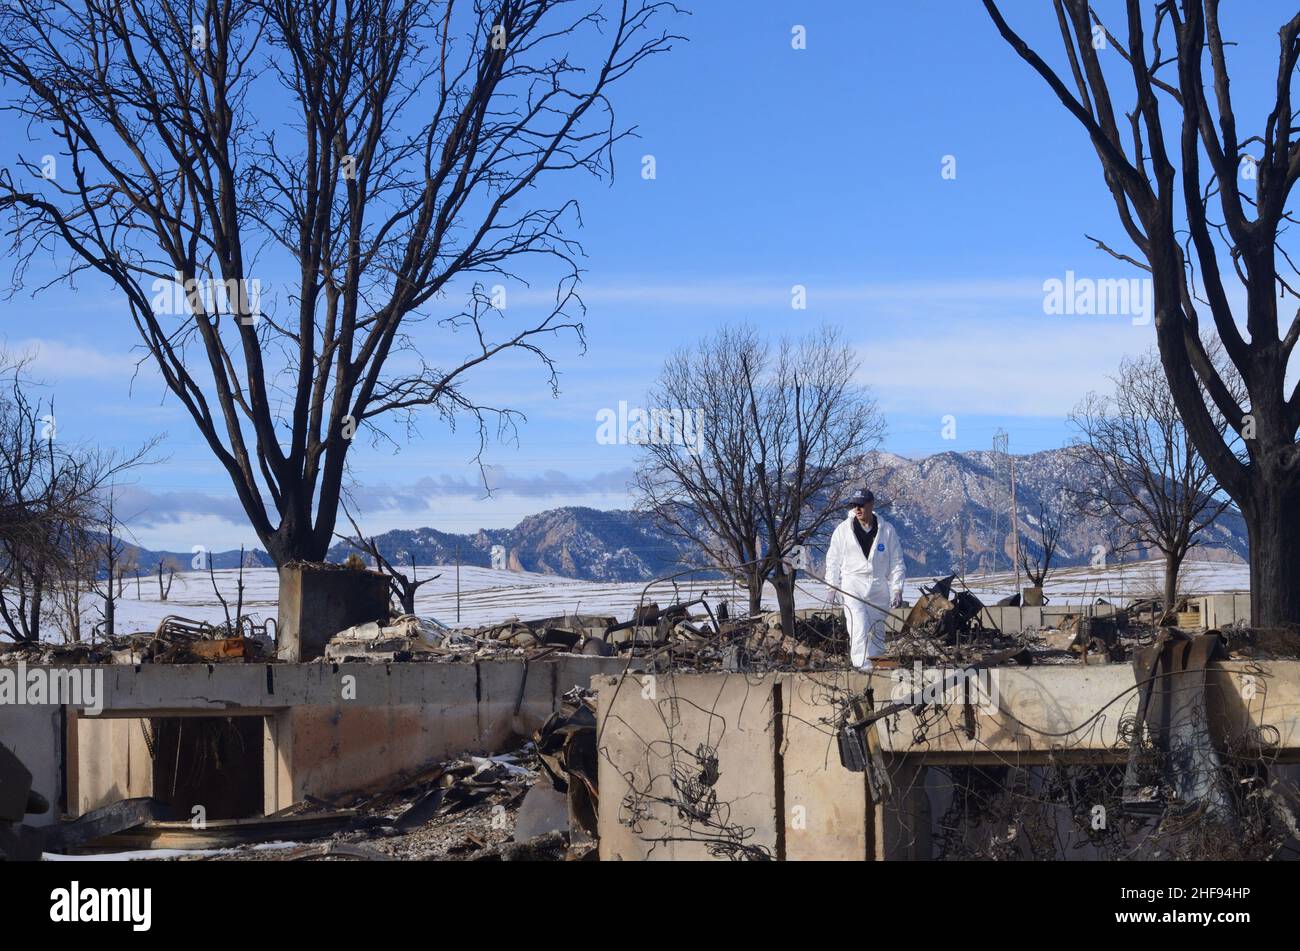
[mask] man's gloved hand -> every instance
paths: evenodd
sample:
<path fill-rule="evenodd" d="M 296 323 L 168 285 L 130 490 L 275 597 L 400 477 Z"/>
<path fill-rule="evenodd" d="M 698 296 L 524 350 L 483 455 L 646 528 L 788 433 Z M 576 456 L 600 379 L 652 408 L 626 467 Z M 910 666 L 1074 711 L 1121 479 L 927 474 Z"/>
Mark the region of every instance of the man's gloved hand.
<path fill-rule="evenodd" d="M 891 608 L 898 608 L 902 606 L 903 600 L 901 592 L 893 594 L 891 601 Z"/>
<path fill-rule="evenodd" d="M 832 607 L 837 607 L 841 605 L 841 597 L 839 591 L 831 591 L 829 597 L 829 605 Z"/>

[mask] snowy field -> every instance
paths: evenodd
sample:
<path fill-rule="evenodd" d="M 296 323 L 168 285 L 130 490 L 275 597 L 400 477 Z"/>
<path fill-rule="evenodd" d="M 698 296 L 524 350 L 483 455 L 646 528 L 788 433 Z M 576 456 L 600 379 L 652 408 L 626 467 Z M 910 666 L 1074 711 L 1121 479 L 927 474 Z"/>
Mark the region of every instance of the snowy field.
<path fill-rule="evenodd" d="M 435 572 L 442 576 L 420 588 L 416 612 L 452 626 L 477 626 L 516 617 L 528 619 L 576 612 L 613 615 L 626 620 L 643 595 L 644 583 L 599 583 L 540 574 L 473 567 L 461 567 L 458 599 L 455 566 L 419 569 L 419 578 Z M 142 578 L 139 587 L 130 579 L 117 606 L 117 633 L 151 631 L 168 615 L 219 623 L 226 619 L 207 572 L 177 573 L 167 601 L 160 601 L 156 578 Z M 1159 592 L 1162 576 L 1162 562 L 1152 561 L 1102 567 L 1064 568 L 1053 574 L 1046 588 L 1052 604 L 1092 603 L 1099 597 L 1118 603 Z M 1248 566 L 1215 562 L 1192 562 L 1184 566 L 1183 593 L 1200 594 L 1248 590 Z M 735 586 L 722 580 L 683 579 L 676 584 L 664 583 L 651 586 L 644 599 L 661 605 L 695 598 L 707 591 L 712 604 L 722 598 L 743 609 L 745 595 Z M 277 577 L 274 568 L 245 569 L 244 612 L 259 621 L 276 615 Z M 1014 574 L 967 577 L 967 585 L 988 604 L 1014 591 Z M 817 607 L 826 603 L 826 588 L 810 579 L 799 583 L 798 607 Z M 214 572 L 217 585 L 234 612 L 238 571 L 233 569 Z M 920 595 L 919 586 L 933 581 L 933 575 L 909 579 L 904 596 L 910 603 Z M 99 601 L 87 599 L 82 610 L 88 626 L 100 617 Z M 764 606 L 775 609 L 775 594 L 769 587 Z"/>
<path fill-rule="evenodd" d="M 1053 572 L 1044 590 L 1053 605 L 1093 603 L 1100 597 L 1114 603 L 1123 603 L 1138 597 L 1162 596 L 1164 564 L 1161 559 L 1101 567 L 1069 567 Z M 1200 561 L 1183 563 L 1179 580 L 1179 594 L 1184 595 L 1200 595 L 1249 590 L 1249 567 L 1245 564 Z M 1016 589 L 1014 574 L 1005 572 L 988 576 L 969 576 L 967 582 L 972 591 L 987 603 L 993 603 Z M 914 596 L 910 582 L 908 598 Z M 1022 576 L 1022 585 L 1029 584 Z"/>

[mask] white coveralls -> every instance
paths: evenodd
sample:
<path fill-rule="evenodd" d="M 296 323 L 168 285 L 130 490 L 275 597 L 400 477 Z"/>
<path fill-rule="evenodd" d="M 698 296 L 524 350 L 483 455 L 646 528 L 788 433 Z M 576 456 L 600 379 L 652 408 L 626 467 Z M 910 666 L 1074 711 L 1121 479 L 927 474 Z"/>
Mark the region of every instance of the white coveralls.
<path fill-rule="evenodd" d="M 870 669 L 870 660 L 882 656 L 885 648 L 886 626 L 886 610 L 902 593 L 905 577 L 904 557 L 896 532 L 888 522 L 876 514 L 877 527 L 870 559 L 865 558 L 852 526 L 855 516 L 852 512 L 833 532 L 826 559 L 826 581 L 846 593 L 841 594 L 850 643 L 850 662 L 859 669 Z"/>

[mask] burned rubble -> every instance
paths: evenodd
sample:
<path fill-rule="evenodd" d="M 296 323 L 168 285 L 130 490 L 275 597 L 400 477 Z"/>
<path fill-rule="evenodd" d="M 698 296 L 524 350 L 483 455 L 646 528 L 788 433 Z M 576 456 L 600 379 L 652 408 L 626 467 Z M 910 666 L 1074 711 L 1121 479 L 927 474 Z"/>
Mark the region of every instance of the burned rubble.
<path fill-rule="evenodd" d="M 1296 791 L 1268 769 L 1279 740 L 1265 733 L 1210 739 L 1204 711 L 1182 709 L 1182 720 L 1165 727 L 1168 692 L 1151 686 L 1153 669 L 1175 666 L 1186 690 L 1204 692 L 1206 665 L 1218 659 L 1300 658 L 1300 639 L 1293 633 L 1231 625 L 1201 633 L 1188 603 L 1167 612 L 1151 601 L 1086 606 L 1053 615 L 1052 626 L 1004 631 L 980 599 L 951 575 L 924 586 L 917 602 L 896 613 L 882 672 L 904 672 L 915 666 L 975 670 L 1032 665 L 1133 664 L 1139 710 L 1125 721 L 1116 749 L 1128 765 L 992 768 L 939 765 L 950 786 L 936 857 L 1040 857 L 1058 845 L 1060 814 L 1069 814 L 1089 847 L 1118 855 L 1143 831 L 1146 854 L 1210 855 L 1213 829 L 1235 830 L 1237 851 L 1273 856 L 1295 829 Z M 153 799 L 125 799 L 33 836 L 14 803 L 3 816 L 8 854 L 177 848 L 181 858 L 236 857 L 266 861 L 413 858 L 480 860 L 594 859 L 602 805 L 630 829 L 643 829 L 655 809 L 666 808 L 697 833 L 711 855 L 738 860 L 778 857 L 735 817 L 718 791 L 720 775 L 736 769 L 711 741 L 670 742 L 674 762 L 666 793 L 652 782 L 602 804 L 598 778 L 601 754 L 594 692 L 578 687 L 566 693 L 540 728 L 473 755 L 442 759 L 375 790 L 302 800 L 271 815 L 215 821 L 201 832 Z M 624 660 L 623 674 L 834 674 L 847 668 L 847 635 L 840 610 L 816 608 L 796 611 L 794 631 L 785 631 L 778 611 L 737 617 L 726 602 L 703 594 L 662 604 L 642 601 L 627 617 L 583 612 L 454 628 L 433 618 L 402 614 L 352 625 L 327 638 L 318 662 L 344 671 L 354 665 L 453 664 L 505 659 L 525 661 L 515 714 L 527 683 L 528 662 L 566 655 Z M 216 625 L 170 615 L 152 631 L 74 644 L 10 645 L 0 655 L 0 665 L 88 665 L 279 664 L 274 626 L 244 619 Z M 975 738 L 973 703 L 885 698 L 823 686 L 839 713 L 819 726 L 838 746 L 838 768 L 863 774 L 873 802 L 884 802 L 901 788 L 877 732 L 904 712 L 911 717 L 914 744 L 953 730 Z M 1104 835 L 1087 833 L 1084 803 L 1105 794 L 1116 818 Z M 212 751 L 231 738 L 212 726 Z"/>
<path fill-rule="evenodd" d="M 344 628 L 326 639 L 321 663 L 463 662 L 490 657 L 534 658 L 554 653 L 650 659 L 663 668 L 707 670 L 815 670 L 842 667 L 847 661 L 847 634 L 841 611 L 831 607 L 795 610 L 795 631 L 784 631 L 779 611 L 734 616 L 727 601 L 702 595 L 665 605 L 643 601 L 622 621 L 612 615 L 576 613 L 530 619 L 517 617 L 478 626 L 452 626 L 432 617 L 397 613 Z M 920 599 L 897 615 L 883 664 L 995 662 L 1001 653 L 1019 663 L 1124 662 L 1165 627 L 1200 628 L 1199 615 L 1187 600 L 1164 612 L 1156 600 L 1138 598 L 1121 607 L 1102 599 L 1055 616 L 1049 625 L 1007 632 L 992 619 L 983 602 L 952 575 L 922 586 Z M 171 614 L 149 631 L 63 643 L 47 641 L 0 644 L 0 664 L 103 664 L 282 663 L 274 619 L 258 623 L 246 615 L 219 625 Z M 1253 629 L 1246 625 L 1224 625 L 1225 645 L 1234 657 L 1300 657 L 1300 641 L 1290 632 Z M 1019 607 L 1018 596 L 997 601 L 997 608 Z"/>

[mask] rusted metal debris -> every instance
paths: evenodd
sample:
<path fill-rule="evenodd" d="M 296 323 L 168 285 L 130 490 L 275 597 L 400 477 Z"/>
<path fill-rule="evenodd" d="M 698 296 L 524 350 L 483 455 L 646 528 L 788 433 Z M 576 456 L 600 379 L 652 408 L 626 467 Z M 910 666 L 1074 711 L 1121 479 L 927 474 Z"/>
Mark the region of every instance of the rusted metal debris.
<path fill-rule="evenodd" d="M 595 696 L 591 691 L 576 687 L 563 696 L 560 710 L 552 715 L 533 737 L 540 763 L 556 790 L 567 795 L 570 840 L 577 843 L 594 841 L 597 837 L 597 819 L 599 807 L 597 744 Z"/>
<path fill-rule="evenodd" d="M 1121 611 L 1109 616 L 1066 615 L 1045 638 L 1047 647 L 1052 650 L 1065 651 L 1081 658 L 1086 665 L 1092 657 L 1103 661 L 1122 662 L 1127 658 L 1130 645 L 1125 640 L 1130 633 L 1128 612 Z"/>
<path fill-rule="evenodd" d="M 1212 661 L 1228 657 L 1218 634 L 1206 634 L 1193 637 L 1168 628 L 1159 634 L 1154 643 L 1136 654 L 1133 661 L 1140 697 L 1135 731 L 1125 778 L 1125 811 L 1142 814 L 1184 814 L 1193 808 L 1213 821 L 1232 823 L 1234 817 L 1220 754 L 1210 733 L 1206 694 L 1206 666 Z M 1157 774 L 1148 776 L 1143 763 L 1147 753 L 1156 753 Z"/>
<path fill-rule="evenodd" d="M 996 628 L 987 628 L 982 621 L 983 603 L 970 591 L 964 590 L 953 593 L 952 588 L 956 577 L 951 575 L 937 580 L 930 586 L 922 586 L 922 596 L 911 610 L 903 628 L 904 634 L 935 640 L 950 646 L 958 646 L 999 633 Z"/>
<path fill-rule="evenodd" d="M 878 722 L 883 718 L 906 709 L 907 704 L 897 702 L 876 706 L 872 689 L 868 688 L 863 695 L 849 697 L 842 710 L 840 723 L 837 728 L 837 738 L 842 766 L 850 771 L 865 773 L 869 795 L 873 803 L 880 803 L 889 797 L 892 788 L 877 729 Z"/>
<path fill-rule="evenodd" d="M 124 665 L 157 664 L 274 662 L 274 620 L 258 624 L 245 616 L 230 624 L 213 625 L 206 622 L 170 614 L 161 620 L 154 631 L 103 637 L 94 640 L 59 644 L 47 642 L 0 645 L 0 664 L 23 662 L 30 665 L 120 664 Z"/>

